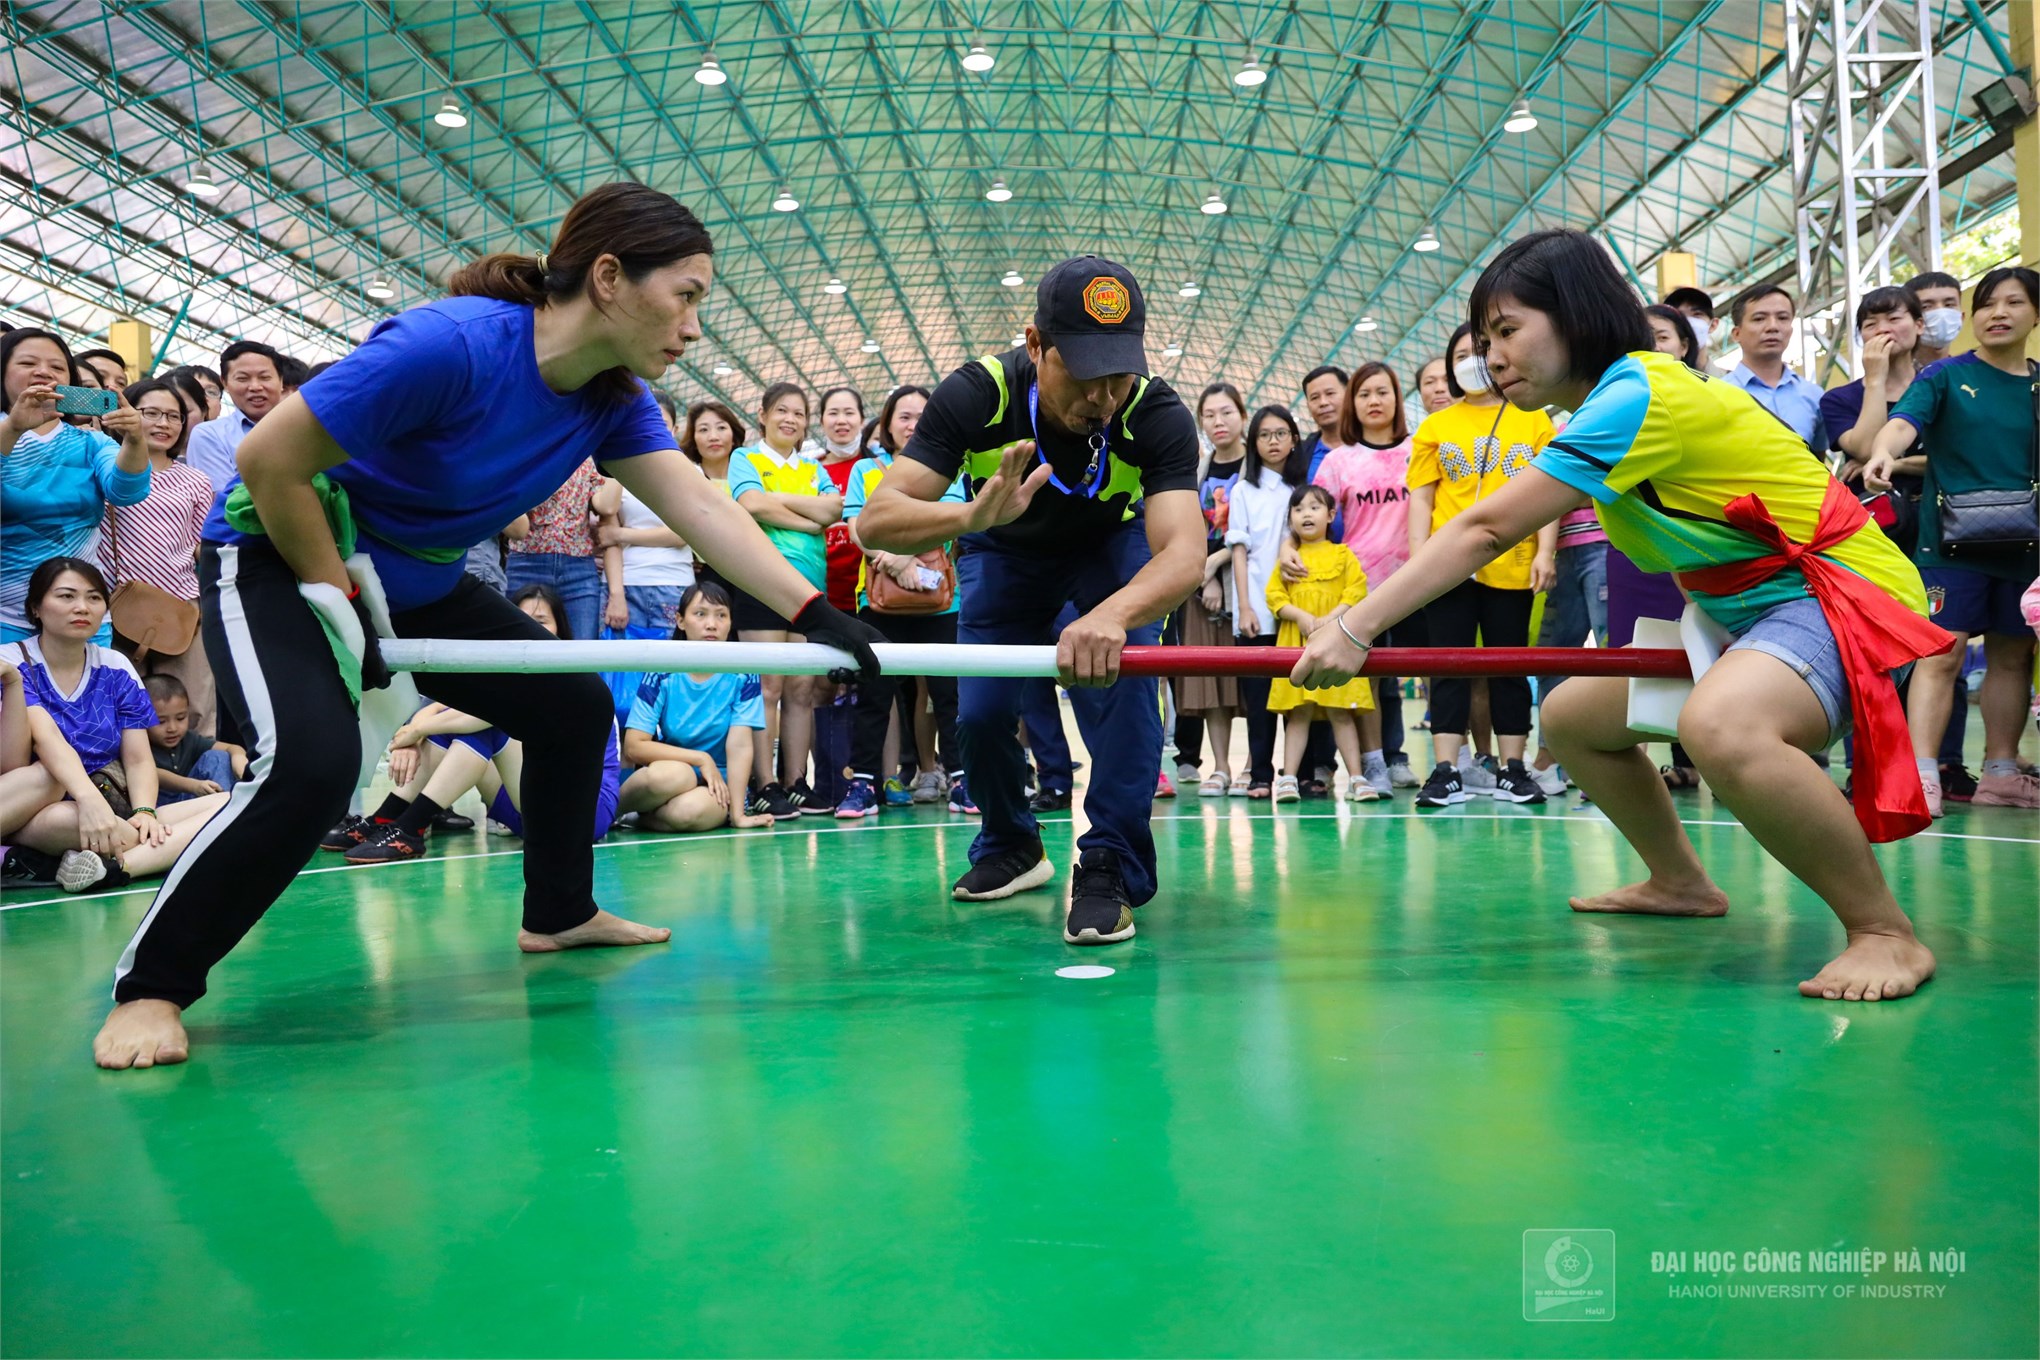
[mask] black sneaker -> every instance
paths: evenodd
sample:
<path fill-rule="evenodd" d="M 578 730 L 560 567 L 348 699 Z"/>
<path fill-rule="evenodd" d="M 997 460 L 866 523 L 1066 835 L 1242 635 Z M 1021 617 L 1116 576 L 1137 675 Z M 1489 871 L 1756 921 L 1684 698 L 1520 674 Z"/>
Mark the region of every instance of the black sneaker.
<path fill-rule="evenodd" d="M 1119 868 L 1118 856 L 1111 850 L 1084 851 L 1073 877 L 1071 897 L 1064 934 L 1065 943 L 1076 945 L 1098 945 L 1118 942 L 1131 938 L 1135 933 L 1133 913 Z"/>
<path fill-rule="evenodd" d="M 394 824 L 377 828 L 363 843 L 348 850 L 344 857 L 349 864 L 368 864 L 414 860 L 422 857 L 426 849 L 426 838 L 422 835 L 402 830 Z"/>
<path fill-rule="evenodd" d="M 1051 789 L 1043 788 L 1029 799 L 1029 808 L 1037 814 L 1069 810 L 1072 806 L 1073 796 L 1071 790 Z"/>
<path fill-rule="evenodd" d="M 833 806 L 823 806 L 823 801 L 815 793 L 807 779 L 802 778 L 795 781 L 787 792 L 788 801 L 803 812 L 820 814 L 833 811 Z"/>
<path fill-rule="evenodd" d="M 1547 796 L 1520 759 L 1509 759 L 1498 772 L 1496 786 L 1490 795 L 1498 801 L 1520 804 L 1541 804 L 1547 801 Z"/>
<path fill-rule="evenodd" d="M 1054 875 L 1054 867 L 1038 842 L 993 855 L 975 864 L 954 885 L 952 895 L 956 900 L 973 901 L 999 900 L 1046 883 Z"/>
<path fill-rule="evenodd" d="M 320 840 L 319 847 L 322 851 L 335 852 L 345 852 L 363 843 L 374 832 L 375 824 L 369 818 L 353 814 L 349 814 Z"/>
<path fill-rule="evenodd" d="M 753 815 L 766 814 L 780 821 L 801 816 L 801 808 L 793 802 L 785 788 L 775 781 L 760 788 L 750 809 Z"/>
<path fill-rule="evenodd" d="M 0 887 L 15 888 L 43 887 L 56 884 L 60 863 L 58 857 L 23 846 L 8 847 L 0 861 Z"/>
<path fill-rule="evenodd" d="M 1944 800 L 1967 803 L 1973 801 L 1978 788 L 1978 781 L 1961 763 L 1941 763 L 1939 770 Z"/>
<path fill-rule="evenodd" d="M 1469 797 L 1461 781 L 1460 773 L 1455 765 L 1440 762 L 1434 768 L 1415 799 L 1416 805 L 1422 807 L 1446 807 L 1467 802 Z"/>
<path fill-rule="evenodd" d="M 474 830 L 475 820 L 446 808 L 433 819 L 431 826 L 434 831 L 447 832 L 462 832 Z"/>

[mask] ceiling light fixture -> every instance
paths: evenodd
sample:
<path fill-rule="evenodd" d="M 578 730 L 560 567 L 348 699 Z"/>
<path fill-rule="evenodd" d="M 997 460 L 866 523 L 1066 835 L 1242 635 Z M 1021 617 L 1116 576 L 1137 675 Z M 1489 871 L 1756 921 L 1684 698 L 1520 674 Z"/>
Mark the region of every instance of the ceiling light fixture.
<path fill-rule="evenodd" d="M 1267 70 L 1261 67 L 1255 57 L 1249 56 L 1232 78 L 1234 84 L 1244 88 L 1258 87 L 1266 82 L 1269 74 Z"/>
<path fill-rule="evenodd" d="M 782 212 L 792 212 L 798 210 L 800 203 L 791 193 L 789 189 L 781 188 L 770 205 L 774 210 Z"/>
<path fill-rule="evenodd" d="M 719 363 L 714 367 L 713 372 L 715 376 L 722 377 L 730 376 L 734 370 L 728 365 Z"/>
<path fill-rule="evenodd" d="M 1015 288 L 1022 286 L 1025 281 L 1022 275 L 1016 270 L 1009 270 L 999 280 L 1004 287 Z"/>
<path fill-rule="evenodd" d="M 1201 288 L 1193 282 L 1187 280 L 1179 289 L 1179 296 L 1186 298 L 1195 298 L 1201 295 Z"/>
<path fill-rule="evenodd" d="M 1170 358 L 1176 358 L 1181 356 L 1183 352 L 1183 346 L 1178 342 L 1169 342 L 1164 350 L 1164 356 Z"/>
<path fill-rule="evenodd" d="M 995 67 L 995 60 L 982 45 L 972 45 L 965 56 L 961 57 L 961 65 L 967 71 L 980 74 L 989 72 Z"/>
<path fill-rule="evenodd" d="M 1538 119 L 1531 113 L 1527 100 L 1519 100 L 1512 109 L 1503 126 L 1505 131 L 1516 134 L 1526 133 L 1536 128 L 1539 124 Z"/>
<path fill-rule="evenodd" d="M 1412 249 L 1418 252 L 1427 253 L 1440 249 L 1440 243 L 1434 232 L 1427 227 L 1419 236 L 1413 244 Z"/>
<path fill-rule="evenodd" d="M 1012 344 L 1016 347 L 1024 346 L 1026 342 L 1026 337 L 1024 332 L 1014 334 L 1012 340 Z"/>
<path fill-rule="evenodd" d="M 1356 333 L 1368 333 L 1378 329 L 1378 323 L 1370 316 L 1362 316 L 1353 328 Z"/>
<path fill-rule="evenodd" d="M 1216 191 L 1207 197 L 1201 206 L 1201 210 L 1204 214 L 1213 216 L 1225 214 L 1228 210 L 1228 205 Z"/>
<path fill-rule="evenodd" d="M 826 283 L 824 289 L 825 293 L 839 296 L 847 293 L 847 286 L 838 278 L 831 277 Z"/>
<path fill-rule="evenodd" d="M 187 191 L 197 197 L 208 199 L 218 198 L 222 191 L 221 186 L 215 181 L 205 163 L 201 161 L 187 183 Z"/>
<path fill-rule="evenodd" d="M 395 289 L 390 280 L 382 276 L 376 276 L 366 287 L 364 291 L 368 297 L 378 300 L 387 300 L 395 296 Z"/>
<path fill-rule="evenodd" d="M 448 95 L 442 102 L 434 117 L 434 122 L 443 128 L 458 129 L 467 126 L 469 120 L 455 97 Z"/>
<path fill-rule="evenodd" d="M 875 354 L 879 352 L 881 347 L 875 340 L 866 340 L 860 347 L 861 351 L 867 354 Z"/>
<path fill-rule="evenodd" d="M 728 79 L 728 75 L 712 56 L 706 56 L 694 74 L 694 78 L 700 85 L 713 87 L 724 84 Z"/>
<path fill-rule="evenodd" d="M 999 203 L 1008 201 L 1014 196 L 1008 185 L 1002 180 L 995 180 L 990 188 L 986 190 L 984 197 L 990 202 Z"/>

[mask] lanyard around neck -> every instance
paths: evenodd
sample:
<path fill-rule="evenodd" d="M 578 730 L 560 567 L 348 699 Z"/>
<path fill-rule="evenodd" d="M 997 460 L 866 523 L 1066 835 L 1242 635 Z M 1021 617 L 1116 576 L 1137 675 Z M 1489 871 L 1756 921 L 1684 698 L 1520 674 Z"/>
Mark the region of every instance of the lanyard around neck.
<path fill-rule="evenodd" d="M 1109 443 L 1109 421 L 1094 428 L 1089 436 L 1090 459 L 1082 480 L 1082 489 L 1074 489 L 1064 484 L 1054 470 L 1040 438 L 1038 427 L 1038 383 L 1030 384 L 1028 395 L 1028 410 L 1031 430 L 1034 434 L 1038 454 L 1044 465 L 1050 468 L 1050 483 L 1063 494 L 1090 498 L 1095 497 L 1104 484 L 1107 467 L 1107 454 Z"/>

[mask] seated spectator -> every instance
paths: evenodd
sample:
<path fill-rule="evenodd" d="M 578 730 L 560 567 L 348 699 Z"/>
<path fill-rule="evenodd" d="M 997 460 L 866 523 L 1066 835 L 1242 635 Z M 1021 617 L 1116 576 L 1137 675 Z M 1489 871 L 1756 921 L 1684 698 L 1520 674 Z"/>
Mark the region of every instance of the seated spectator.
<path fill-rule="evenodd" d="M 725 824 L 738 828 L 771 826 L 772 815 L 747 812 L 741 778 L 751 767 L 753 744 L 761 738 L 765 720 L 760 677 L 752 674 L 674 674 L 647 674 L 624 730 L 624 756 L 637 768 L 623 785 L 619 813 L 635 815 L 638 829 L 682 832 L 708 830 Z M 728 640 L 732 626 L 729 598 L 719 585 L 699 581 L 685 594 L 680 611 L 680 636 L 695 642 Z"/>
<path fill-rule="evenodd" d="M 372 817 L 359 842 L 345 849 L 348 862 L 358 864 L 411 860 L 423 855 L 429 833 L 459 798 L 471 790 L 478 792 L 491 818 L 510 835 L 523 836 L 521 781 L 524 744 L 482 720 L 433 702 L 400 727 L 390 742 L 389 772 L 396 787 Z M 620 767 L 617 734 L 612 725 L 604 753 L 602 790 L 597 803 L 592 840 L 601 841 L 617 816 Z M 547 586 L 526 586 L 512 601 L 555 637 L 565 636 L 558 596 Z"/>
<path fill-rule="evenodd" d="M 247 775 L 247 752 L 233 743 L 220 743 L 192 727 L 188 692 L 177 676 L 161 672 L 147 677 L 143 684 L 159 721 L 148 731 L 159 776 L 159 806 L 173 805 L 195 797 L 226 792 Z"/>
<path fill-rule="evenodd" d="M 26 611 L 27 585 L 38 565 L 53 558 L 94 557 L 106 505 L 133 506 L 145 500 L 151 487 L 149 452 L 141 420 L 122 395 L 120 408 L 104 419 L 117 437 L 68 423 L 57 414 L 55 386 L 77 384 L 81 375 L 62 339 L 47 331 L 19 328 L 0 337 L 0 503 L 0 642 L 19 641 L 35 633 Z M 109 625 L 92 641 L 111 644 Z"/>
<path fill-rule="evenodd" d="M 158 719 L 130 662 L 117 652 L 91 642 L 104 620 L 109 590 L 97 566 L 80 558 L 54 558 L 37 567 L 28 584 L 28 611 L 38 633 L 5 648 L 5 655 L 20 671 L 25 702 L 44 710 L 52 724 L 34 736 L 35 756 L 68 797 L 45 806 L 14 834 L 18 844 L 60 859 L 53 878 L 68 892 L 112 886 L 166 871 L 206 820 L 224 804 L 226 795 L 216 794 L 157 811 L 158 774 L 148 733 Z"/>

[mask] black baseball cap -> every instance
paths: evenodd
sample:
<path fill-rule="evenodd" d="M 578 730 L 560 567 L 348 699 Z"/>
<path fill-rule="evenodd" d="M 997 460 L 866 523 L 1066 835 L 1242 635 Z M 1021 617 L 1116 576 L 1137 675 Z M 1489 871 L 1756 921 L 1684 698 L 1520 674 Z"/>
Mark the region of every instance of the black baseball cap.
<path fill-rule="evenodd" d="M 1038 285 L 1035 325 L 1047 344 L 1053 345 L 1071 376 L 1082 382 L 1119 374 L 1149 375 L 1144 349 L 1145 305 L 1140 287 L 1130 271 L 1118 263 L 1090 254 L 1063 260 L 1047 272 Z"/>

